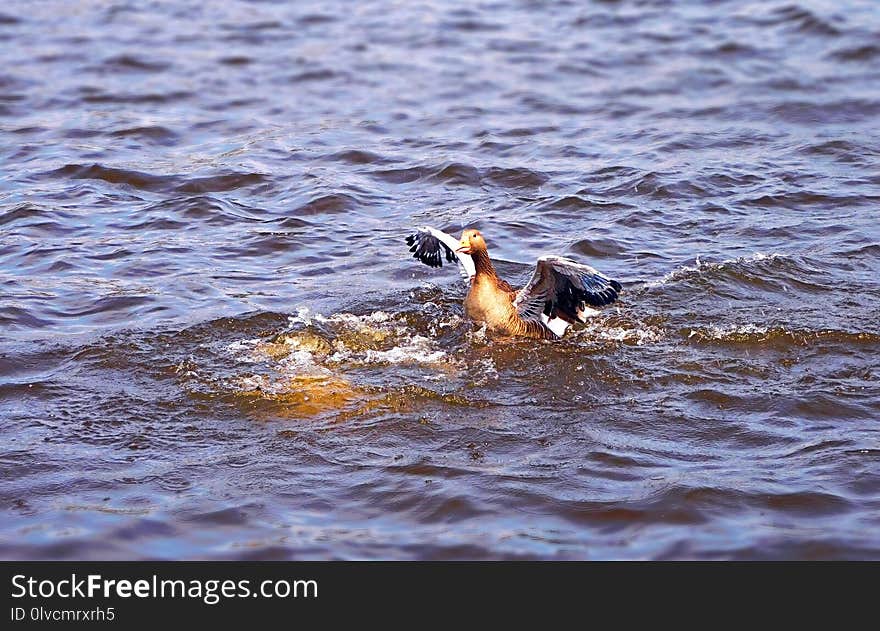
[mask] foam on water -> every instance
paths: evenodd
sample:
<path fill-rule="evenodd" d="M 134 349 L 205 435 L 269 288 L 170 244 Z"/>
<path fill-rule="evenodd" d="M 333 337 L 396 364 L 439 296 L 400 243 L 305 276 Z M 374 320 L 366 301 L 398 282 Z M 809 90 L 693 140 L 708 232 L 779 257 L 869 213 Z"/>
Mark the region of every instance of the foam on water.
<path fill-rule="evenodd" d="M 598 340 L 612 342 L 639 345 L 654 343 L 664 339 L 665 334 L 662 328 L 641 323 L 633 327 L 598 325 L 589 325 L 577 334 L 580 339 Z"/>
<path fill-rule="evenodd" d="M 247 338 L 233 341 L 225 346 L 225 351 L 234 364 L 260 365 L 260 372 L 249 372 L 225 381 L 235 392 L 261 392 L 271 396 L 301 389 L 305 378 L 310 385 L 316 379 L 347 379 L 346 372 L 356 368 L 371 367 L 379 369 L 386 366 L 405 365 L 423 366 L 438 371 L 423 375 L 424 379 L 442 379 L 459 370 L 462 364 L 450 355 L 431 334 L 425 335 L 413 329 L 402 314 L 391 314 L 382 310 L 361 314 L 342 312 L 327 316 L 304 307 L 288 318 L 288 328 L 267 338 Z M 453 317 L 438 321 L 431 329 L 453 327 L 460 321 Z"/>
<path fill-rule="evenodd" d="M 429 338 L 419 335 L 414 335 L 387 350 L 368 349 L 360 353 L 352 352 L 346 348 L 339 350 L 327 359 L 331 362 L 341 364 L 403 364 L 407 363 L 424 364 L 434 364 L 442 362 L 447 359 L 446 351 L 435 348 L 433 342 Z"/>
<path fill-rule="evenodd" d="M 769 330 L 768 327 L 754 324 L 737 325 L 733 324 L 727 325 L 711 325 L 707 327 L 697 328 L 691 330 L 688 335 L 688 339 L 695 338 L 709 340 L 727 340 L 745 337 L 759 341 L 766 338 Z"/>

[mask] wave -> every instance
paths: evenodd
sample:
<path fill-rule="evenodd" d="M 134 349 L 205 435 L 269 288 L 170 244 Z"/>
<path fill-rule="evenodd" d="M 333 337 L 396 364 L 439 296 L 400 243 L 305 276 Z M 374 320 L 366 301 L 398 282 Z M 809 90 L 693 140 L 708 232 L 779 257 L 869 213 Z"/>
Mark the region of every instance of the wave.
<path fill-rule="evenodd" d="M 294 329 L 298 323 L 308 326 L 320 325 L 332 335 L 332 353 L 328 354 L 327 362 L 339 365 L 361 365 L 414 364 L 433 365 L 452 361 L 449 355 L 431 335 L 431 333 L 460 324 L 462 319 L 454 315 L 443 316 L 424 332 L 412 327 L 403 314 L 392 314 L 381 310 L 362 315 L 343 312 L 325 316 L 320 313 L 311 314 L 307 308 L 300 308 L 295 316 L 290 317 L 289 322 Z"/>
<path fill-rule="evenodd" d="M 782 326 L 771 326 L 751 324 L 712 325 L 704 327 L 695 327 L 682 331 L 688 340 L 710 343 L 747 344 L 781 343 L 802 346 L 807 346 L 820 342 L 834 342 L 848 344 L 880 344 L 880 335 L 869 332 L 855 332 L 832 329 L 801 329 Z"/>
<path fill-rule="evenodd" d="M 640 346 L 659 342 L 667 336 L 664 328 L 641 321 L 619 322 L 613 318 L 609 319 L 604 318 L 600 320 L 590 319 L 584 327 L 570 333 L 567 339 L 573 339 L 581 343 L 609 342 Z"/>
<path fill-rule="evenodd" d="M 537 188 L 549 181 L 550 176 L 542 172 L 523 167 L 504 168 L 493 166 L 481 169 L 469 164 L 453 162 L 436 165 L 422 165 L 393 169 L 381 169 L 370 172 L 372 177 L 388 183 L 401 184 L 417 181 L 425 181 L 450 185 L 460 185 L 474 187 L 488 185 L 508 189 L 520 189 Z"/>
<path fill-rule="evenodd" d="M 215 192 L 226 192 L 267 182 L 268 176 L 258 173 L 235 172 L 202 177 L 190 177 L 176 174 L 168 175 L 155 174 L 141 171 L 107 166 L 96 163 L 91 165 L 69 164 L 41 175 L 45 177 L 68 179 L 86 179 L 101 180 L 108 183 L 128 185 L 136 189 L 151 191 L 173 191 L 201 194 Z"/>
<path fill-rule="evenodd" d="M 645 287 L 657 287 L 689 279 L 706 274 L 708 272 L 723 271 L 735 265 L 740 266 L 747 266 L 752 263 L 771 261 L 786 257 L 779 253 L 768 253 L 757 252 L 751 255 L 723 260 L 718 262 L 704 262 L 698 255 L 692 265 L 683 265 L 671 271 L 658 280 L 645 282 Z"/>
<path fill-rule="evenodd" d="M 296 314 L 288 318 L 288 327 L 283 331 L 265 338 L 246 338 L 233 341 L 225 346 L 226 357 L 232 361 L 233 376 L 222 380 L 221 386 L 230 392 L 269 398 L 286 398 L 288 403 L 309 404 L 313 409 L 322 401 L 344 405 L 354 400 L 368 398 L 369 387 L 357 383 L 346 374 L 350 371 L 366 367 L 378 368 L 407 365 L 437 369 L 440 373 L 425 375 L 430 379 L 457 372 L 461 366 L 435 339 L 410 328 L 402 314 L 394 315 L 382 310 L 360 315 L 342 312 L 326 316 L 301 307 Z M 301 400 L 289 400 L 291 395 L 299 395 Z"/>

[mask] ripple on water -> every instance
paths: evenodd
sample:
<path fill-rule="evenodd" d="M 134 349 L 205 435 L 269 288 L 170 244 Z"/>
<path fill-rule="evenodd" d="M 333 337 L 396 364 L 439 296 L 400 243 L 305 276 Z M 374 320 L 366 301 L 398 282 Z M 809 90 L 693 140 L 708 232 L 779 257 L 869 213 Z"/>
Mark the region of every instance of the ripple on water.
<path fill-rule="evenodd" d="M 17 558 L 878 558 L 878 373 L 880 245 L 877 222 L 878 13 L 870 3 L 775 0 L 723 15 L 682 0 L 654 3 L 492 3 L 492 7 L 394 4 L 286 3 L 157 3 L 145 12 L 132 3 L 7 2 L 1 12 L 0 129 L 5 135 L 0 195 L 0 457 L 3 471 L 0 556 Z M 470 224 L 486 233 L 499 274 L 519 287 L 539 255 L 562 254 L 592 265 L 624 283 L 621 299 L 558 343 L 498 338 L 463 318 L 464 289 L 454 269 L 418 266 L 400 240 L 414 226 L 427 224 L 455 232 Z"/>

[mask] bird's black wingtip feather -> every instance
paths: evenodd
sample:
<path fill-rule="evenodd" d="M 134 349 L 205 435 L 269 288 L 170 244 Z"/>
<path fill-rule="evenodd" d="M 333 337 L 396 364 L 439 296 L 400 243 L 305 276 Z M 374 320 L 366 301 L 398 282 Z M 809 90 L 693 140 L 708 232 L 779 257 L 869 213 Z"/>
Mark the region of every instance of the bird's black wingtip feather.
<path fill-rule="evenodd" d="M 448 262 L 453 262 L 456 260 L 456 256 L 452 249 L 449 248 L 445 243 L 441 243 L 445 253 Z"/>

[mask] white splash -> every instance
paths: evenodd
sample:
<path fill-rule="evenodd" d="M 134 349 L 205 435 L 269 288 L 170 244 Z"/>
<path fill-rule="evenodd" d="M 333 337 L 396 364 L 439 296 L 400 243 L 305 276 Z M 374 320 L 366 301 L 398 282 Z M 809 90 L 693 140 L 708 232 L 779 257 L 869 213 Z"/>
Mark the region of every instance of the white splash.
<path fill-rule="evenodd" d="M 431 342 L 428 338 L 416 335 L 405 343 L 387 350 L 367 350 L 361 359 L 364 364 L 376 363 L 401 364 L 408 363 L 431 364 L 442 362 L 446 359 L 447 355 L 445 351 L 431 348 Z"/>
<path fill-rule="evenodd" d="M 300 324 L 305 326 L 309 326 L 312 324 L 312 320 L 309 315 L 310 311 L 307 307 L 299 307 L 296 315 L 288 316 L 288 322 L 290 327 Z"/>
<path fill-rule="evenodd" d="M 388 323 L 393 319 L 392 315 L 382 311 L 377 311 L 364 315 L 357 315 L 349 313 L 337 313 L 330 316 L 325 316 L 319 313 L 314 314 L 314 320 L 320 323 L 340 324 L 351 327 L 358 327 L 367 324 L 377 324 Z"/>
<path fill-rule="evenodd" d="M 496 365 L 492 359 L 488 357 L 476 361 L 472 365 L 472 369 L 477 375 L 473 385 L 479 386 L 483 385 L 490 381 L 497 381 L 499 377 Z"/>
<path fill-rule="evenodd" d="M 586 337 L 592 340 L 608 341 L 641 345 L 658 342 L 665 337 L 663 329 L 651 325 L 639 324 L 632 327 L 610 326 L 598 324 L 589 326 L 578 332 L 578 337 Z"/>
<path fill-rule="evenodd" d="M 331 371 L 318 364 L 314 355 L 310 352 L 306 350 L 298 350 L 277 361 L 277 365 L 284 373 L 300 375 L 307 374 L 311 375 L 318 374 L 330 375 Z"/>
<path fill-rule="evenodd" d="M 690 339 L 696 336 L 701 339 L 712 340 L 726 340 L 735 336 L 750 336 L 763 337 L 767 336 L 770 331 L 769 327 L 752 324 L 747 324 L 743 325 L 725 325 L 723 326 L 713 325 L 703 328 L 691 329 L 687 338 Z"/>
<path fill-rule="evenodd" d="M 235 341 L 227 345 L 225 349 L 235 360 L 247 363 L 255 363 L 265 360 L 264 356 L 256 351 L 257 347 L 262 340 L 258 339 L 246 339 Z"/>
<path fill-rule="evenodd" d="M 381 310 L 361 315 L 343 312 L 326 316 L 320 313 L 312 313 L 306 308 L 298 308 L 296 315 L 288 317 L 291 332 L 318 323 L 335 332 L 335 336 L 325 339 L 332 351 L 317 358 L 308 348 L 303 348 L 293 332 L 282 343 L 295 350 L 285 357 L 277 360 L 275 368 L 287 373 L 303 374 L 317 371 L 330 372 L 325 366 L 332 367 L 401 364 L 414 364 L 431 365 L 455 363 L 433 339 L 413 332 L 403 316 L 395 315 Z M 273 360 L 264 348 L 264 341 L 256 339 L 236 341 L 227 348 L 240 360 L 249 363 Z M 431 323 L 430 334 L 434 335 L 445 328 L 457 325 L 461 320 L 455 315 Z"/>

